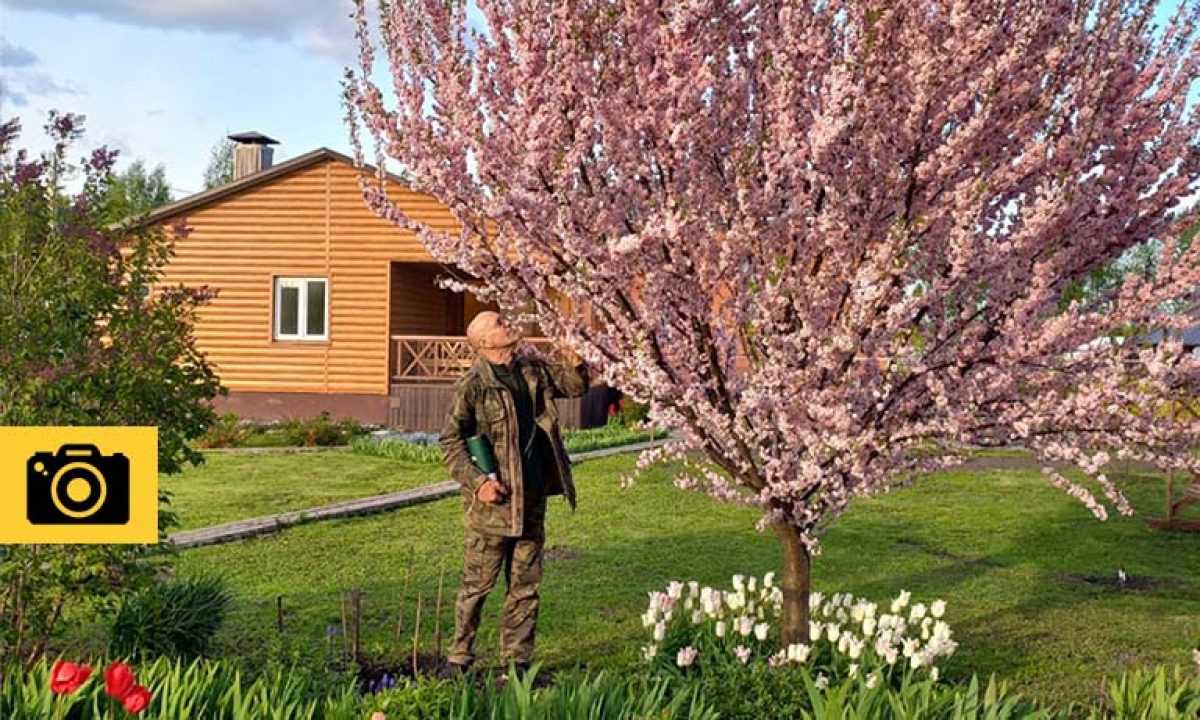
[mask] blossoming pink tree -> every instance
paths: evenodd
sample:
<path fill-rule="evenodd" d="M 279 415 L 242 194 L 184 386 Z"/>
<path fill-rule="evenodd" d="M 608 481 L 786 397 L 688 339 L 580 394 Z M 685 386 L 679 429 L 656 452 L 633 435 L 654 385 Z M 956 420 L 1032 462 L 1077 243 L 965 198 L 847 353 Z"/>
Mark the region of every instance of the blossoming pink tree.
<path fill-rule="evenodd" d="M 1075 463 L 1123 513 L 1129 506 L 1102 470 L 1114 455 L 1195 469 L 1197 459 L 1178 450 L 1196 441 L 1196 427 L 1146 410 L 1197 391 L 1198 366 L 1177 343 L 1110 342 L 1106 338 L 1181 325 L 1171 306 L 1200 285 L 1200 243 L 1178 243 L 1185 219 L 1174 211 L 1200 177 L 1197 116 L 1184 101 L 1197 76 L 1197 3 L 1188 1 L 1166 28 L 1153 28 L 1154 3 L 1117 0 L 734 1 L 537 3 L 493 0 L 391 0 L 374 16 L 358 1 L 360 67 L 346 73 L 345 105 L 366 199 L 379 215 L 417 234 L 434 259 L 480 279 L 473 290 L 568 342 L 613 385 L 651 406 L 651 418 L 684 434 L 639 461 L 673 458 L 683 463 L 677 483 L 758 508 L 783 545 L 784 643 L 806 639 L 809 563 L 820 533 L 856 497 L 872 495 L 960 459 L 967 445 L 1024 444 L 1044 459 Z M 1155 278 L 1129 277 L 1116 291 L 1079 303 L 1069 293 L 1089 273 L 1152 238 L 1161 244 Z M 395 159 L 418 188 L 451 207 L 462 231 L 431 228 L 390 202 L 382 172 Z M 1107 510 L 1086 487 L 1050 470 L 1050 478 L 1104 518 Z M 378 52 L 386 55 L 387 92 L 375 83 Z"/>

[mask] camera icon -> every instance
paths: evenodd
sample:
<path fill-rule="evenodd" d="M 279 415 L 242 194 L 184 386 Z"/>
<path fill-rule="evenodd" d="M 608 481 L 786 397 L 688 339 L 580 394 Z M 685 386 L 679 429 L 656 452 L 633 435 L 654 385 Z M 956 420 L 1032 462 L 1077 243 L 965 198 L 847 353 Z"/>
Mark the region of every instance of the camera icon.
<path fill-rule="evenodd" d="M 64 444 L 54 453 L 43 451 L 36 452 L 27 460 L 27 517 L 30 524 L 49 525 L 119 525 L 129 523 L 130 503 L 129 459 L 119 452 L 104 457 L 96 446 L 88 444 Z"/>

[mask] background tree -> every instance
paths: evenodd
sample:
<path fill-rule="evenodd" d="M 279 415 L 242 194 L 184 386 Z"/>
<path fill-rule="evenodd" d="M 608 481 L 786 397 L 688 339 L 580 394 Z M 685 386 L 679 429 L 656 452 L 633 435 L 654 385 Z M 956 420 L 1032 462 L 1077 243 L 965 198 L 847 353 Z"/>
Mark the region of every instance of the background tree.
<path fill-rule="evenodd" d="M 1166 438 L 1196 431 L 1128 410 L 1196 389 L 1200 368 L 1177 344 L 1088 343 L 1135 324 L 1174 326 L 1183 321 L 1161 309 L 1200 284 L 1200 250 L 1177 251 L 1182 221 L 1170 212 L 1200 179 L 1199 123 L 1184 101 L 1197 76 L 1196 2 L 1185 3 L 1166 30 L 1152 27 L 1156 3 L 1127 0 L 938 0 L 905 4 L 871 0 L 535 4 L 480 0 L 484 28 L 471 27 L 463 0 L 411 0 L 381 4 L 378 47 L 362 0 L 357 16 L 361 63 L 344 78 L 348 120 L 356 156 L 385 167 L 390 157 L 409 169 L 414 187 L 451 206 L 462 232 L 430 229 L 391 202 L 379 174 L 362 173 L 365 200 L 381 216 L 416 233 L 434 258 L 483 279 L 477 294 L 510 310 L 526 305 L 546 333 L 565 339 L 629 397 L 650 403 L 652 419 L 685 435 L 641 459 L 675 458 L 684 465 L 676 483 L 759 508 L 783 546 L 784 642 L 806 642 L 810 556 L 819 535 L 850 503 L 962 459 L 969 445 L 1026 444 L 1041 458 L 1079 464 L 1123 513 L 1131 509 L 1102 471 L 1113 452 L 1194 468 L 1197 458 L 1173 452 Z M 1155 275 L 1130 275 L 1098 305 L 1058 304 L 1068 286 L 1150 238 L 1162 242 Z M 1052 471 L 1049 477 L 1104 518 L 1108 512 L 1088 488 Z M 377 51 L 388 62 L 392 99 L 371 81 Z M 554 299 L 556 292 L 573 301 L 565 312 Z"/>
<path fill-rule="evenodd" d="M 123 172 L 114 173 L 109 184 L 109 191 L 113 196 L 109 201 L 115 212 L 125 217 L 138 215 L 171 202 L 173 198 L 163 165 L 159 164 L 151 171 L 147 171 L 143 160 L 136 160 Z"/>
<path fill-rule="evenodd" d="M 227 138 L 221 138 L 210 151 L 210 160 L 204 172 L 204 189 L 211 189 L 228 183 L 233 180 L 233 154 L 235 143 Z"/>
<path fill-rule="evenodd" d="M 0 329 L 0 425 L 122 425 L 158 427 L 159 472 L 170 474 L 203 459 L 186 441 L 200 436 L 215 418 L 210 402 L 220 389 L 215 374 L 193 342 L 191 330 L 197 308 L 209 296 L 205 290 L 163 286 L 147 297 L 146 287 L 161 279 L 174 241 L 159 227 L 115 223 L 125 215 L 124 197 L 110 191 L 115 153 L 98 148 L 82 164 L 82 189 L 71 195 L 63 187 L 80 170 L 68 162 L 68 154 L 82 132 L 79 116 L 51 113 L 46 129 L 55 149 L 37 160 L 16 145 L 20 128 L 16 119 L 0 125 Z M 159 545 L 0 545 L 0 660 L 35 661 L 68 612 L 86 618 L 113 607 L 121 590 L 147 582 L 164 559 L 166 531 L 176 524 L 165 494 L 160 494 Z"/>

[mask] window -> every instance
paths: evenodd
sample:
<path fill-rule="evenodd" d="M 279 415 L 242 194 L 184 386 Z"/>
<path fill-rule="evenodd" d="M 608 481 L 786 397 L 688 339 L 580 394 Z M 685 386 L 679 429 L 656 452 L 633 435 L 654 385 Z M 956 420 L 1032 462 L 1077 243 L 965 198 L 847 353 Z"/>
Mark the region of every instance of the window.
<path fill-rule="evenodd" d="M 328 319 L 328 281 L 323 278 L 287 278 L 279 277 L 275 279 L 274 306 L 274 338 L 285 340 L 326 340 Z"/>

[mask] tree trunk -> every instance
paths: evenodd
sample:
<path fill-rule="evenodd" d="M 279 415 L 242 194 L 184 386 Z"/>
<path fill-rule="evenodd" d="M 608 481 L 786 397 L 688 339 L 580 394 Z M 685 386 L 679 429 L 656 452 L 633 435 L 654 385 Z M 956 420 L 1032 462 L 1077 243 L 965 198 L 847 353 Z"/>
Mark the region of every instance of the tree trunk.
<path fill-rule="evenodd" d="M 783 646 L 801 643 L 806 644 L 810 643 L 809 628 L 810 557 L 808 550 L 801 541 L 799 533 L 794 527 L 785 523 L 774 523 L 773 527 L 780 541 L 783 553 L 783 574 L 780 586 L 783 593 L 783 615 L 781 627 L 781 641 Z"/>

